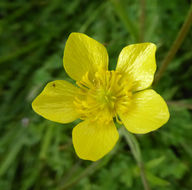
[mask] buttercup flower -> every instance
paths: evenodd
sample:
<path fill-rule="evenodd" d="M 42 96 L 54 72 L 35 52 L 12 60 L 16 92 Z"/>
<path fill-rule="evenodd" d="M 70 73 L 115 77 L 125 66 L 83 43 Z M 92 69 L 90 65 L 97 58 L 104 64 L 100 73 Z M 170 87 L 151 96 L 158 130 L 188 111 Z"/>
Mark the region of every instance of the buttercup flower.
<path fill-rule="evenodd" d="M 108 70 L 108 56 L 106 48 L 100 43 L 84 34 L 78 33 L 71 33 L 66 43 L 63 60 L 64 67 L 69 76 L 76 81 L 76 86 L 64 80 L 58 80 L 48 83 L 39 96 L 33 101 L 32 106 L 35 112 L 49 120 L 61 123 L 66 123 L 71 122 L 79 118 L 82 120 L 73 130 L 72 134 L 73 144 L 76 152 L 79 157 L 83 159 L 95 161 L 101 158 L 113 148 L 119 137 L 118 132 L 114 123 L 114 119 L 123 123 L 127 130 L 133 133 L 142 134 L 150 132 L 157 129 L 167 122 L 169 118 L 169 112 L 166 104 L 162 97 L 153 90 L 147 88 L 151 86 L 156 68 L 155 54 L 156 46 L 151 43 L 143 43 L 126 46 L 121 52 L 118 59 L 116 70 Z"/>

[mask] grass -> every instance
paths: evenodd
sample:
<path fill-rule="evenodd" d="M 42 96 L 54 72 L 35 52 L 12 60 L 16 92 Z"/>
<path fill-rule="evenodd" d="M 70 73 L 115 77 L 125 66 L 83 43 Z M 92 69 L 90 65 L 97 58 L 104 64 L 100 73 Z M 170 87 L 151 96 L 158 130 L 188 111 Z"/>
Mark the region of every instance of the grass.
<path fill-rule="evenodd" d="M 54 190 L 70 189 L 75 190 L 119 190 L 130 189 L 139 190 L 143 188 L 141 183 L 139 169 L 134 160 L 129 147 L 123 138 L 117 145 L 115 151 L 108 155 L 99 162 L 80 161 L 75 154 L 71 141 L 71 135 L 72 129 L 78 122 L 62 125 L 48 121 L 35 114 L 32 110 L 31 103 L 36 96 L 43 88 L 47 82 L 58 79 L 70 80 L 64 70 L 62 63 L 63 52 L 66 40 L 69 34 L 74 31 L 84 32 L 107 46 L 110 59 L 110 68 L 114 70 L 119 53 L 124 46 L 139 41 L 141 33 L 141 5 L 140 1 L 121 0 L 99 1 L 77 0 L 72 1 L 50 0 L 17 0 L 13 2 L 9 0 L 1 0 L 0 6 L 0 116 L 0 190 L 37 190 L 41 189 Z M 140 135 L 136 137 L 140 143 L 148 181 L 152 189 L 167 190 L 190 190 L 192 186 L 192 149 L 192 118 L 191 114 L 192 96 L 191 76 L 192 70 L 192 48 L 191 44 L 192 30 L 190 30 L 174 58 L 167 68 L 155 89 L 169 102 L 171 117 L 168 123 L 159 130 L 146 135 Z M 166 55 L 175 39 L 191 4 L 187 1 L 145 0 L 145 23 L 142 41 L 149 41 L 158 45 L 157 62 L 158 68 Z"/>

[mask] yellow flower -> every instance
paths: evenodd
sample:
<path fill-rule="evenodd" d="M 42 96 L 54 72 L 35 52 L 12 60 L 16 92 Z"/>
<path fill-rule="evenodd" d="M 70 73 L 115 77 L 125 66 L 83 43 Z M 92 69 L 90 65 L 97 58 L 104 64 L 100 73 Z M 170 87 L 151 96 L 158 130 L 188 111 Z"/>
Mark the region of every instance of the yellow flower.
<path fill-rule="evenodd" d="M 84 34 L 78 33 L 71 33 L 67 41 L 65 48 L 63 61 L 65 70 L 72 79 L 76 80 L 77 86 L 63 80 L 58 80 L 48 83 L 40 95 L 33 101 L 32 106 L 35 112 L 49 120 L 61 123 L 66 123 L 71 122 L 79 118 L 83 121 L 78 124 L 73 130 L 72 135 L 74 148 L 78 156 L 83 159 L 95 161 L 101 158 L 111 150 L 117 142 L 119 135 L 113 120 L 115 119 L 119 122 L 123 123 L 128 131 L 139 134 L 143 134 L 157 129 L 167 122 L 169 118 L 169 112 L 166 104 L 162 97 L 153 90 L 147 88 L 151 86 L 156 68 L 155 56 L 156 46 L 151 43 L 143 43 L 130 45 L 124 48 L 121 52 L 118 59 L 116 70 L 108 71 L 108 56 L 106 48 L 100 43 Z"/>

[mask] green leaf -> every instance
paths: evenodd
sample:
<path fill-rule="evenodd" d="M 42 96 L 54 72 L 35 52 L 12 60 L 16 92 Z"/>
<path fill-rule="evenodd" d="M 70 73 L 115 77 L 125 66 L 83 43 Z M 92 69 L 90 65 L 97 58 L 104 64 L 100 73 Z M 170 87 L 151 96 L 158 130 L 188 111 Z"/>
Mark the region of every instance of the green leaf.
<path fill-rule="evenodd" d="M 171 184 L 167 181 L 163 179 L 161 179 L 161 178 L 154 175 L 150 172 L 148 171 L 146 171 L 148 181 L 150 181 L 148 182 L 154 186 L 167 186 Z"/>
<path fill-rule="evenodd" d="M 149 169 L 150 169 L 154 168 L 158 166 L 165 160 L 165 156 L 161 156 L 161 157 L 151 160 L 150 161 L 146 163 L 146 167 Z"/>

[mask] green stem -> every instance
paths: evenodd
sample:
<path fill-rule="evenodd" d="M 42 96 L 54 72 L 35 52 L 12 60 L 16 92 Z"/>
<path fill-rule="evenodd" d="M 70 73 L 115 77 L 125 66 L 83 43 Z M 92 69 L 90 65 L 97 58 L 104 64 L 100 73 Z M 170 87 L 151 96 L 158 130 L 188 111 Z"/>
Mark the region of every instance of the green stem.
<path fill-rule="evenodd" d="M 140 16 L 139 20 L 140 24 L 139 39 L 140 42 L 143 42 L 144 40 L 145 32 L 144 34 L 145 30 L 145 0 L 140 0 Z"/>
<path fill-rule="evenodd" d="M 189 103 L 182 101 L 167 101 L 167 104 L 170 105 L 174 105 L 180 107 L 186 108 L 187 109 L 192 110 L 192 104 L 190 103 Z"/>
<path fill-rule="evenodd" d="M 145 190 L 150 190 L 150 189 L 147 179 L 145 172 L 144 164 L 143 164 L 141 152 L 139 144 L 137 140 L 134 135 L 130 133 L 123 127 L 123 134 L 128 144 L 129 145 L 134 158 L 135 158 L 135 159 L 140 170 L 141 179 Z"/>
<path fill-rule="evenodd" d="M 158 82 L 161 78 L 164 72 L 171 61 L 174 57 L 181 45 L 186 36 L 189 31 L 190 27 L 192 23 L 192 3 L 189 10 L 189 11 L 181 28 L 178 34 L 169 51 L 167 55 L 162 62 L 162 64 L 155 77 L 154 84 L 157 84 Z"/>
<path fill-rule="evenodd" d="M 150 189 L 147 179 L 144 166 L 143 162 L 141 162 L 138 164 L 140 169 L 140 173 L 143 185 L 145 190 L 150 190 Z"/>

